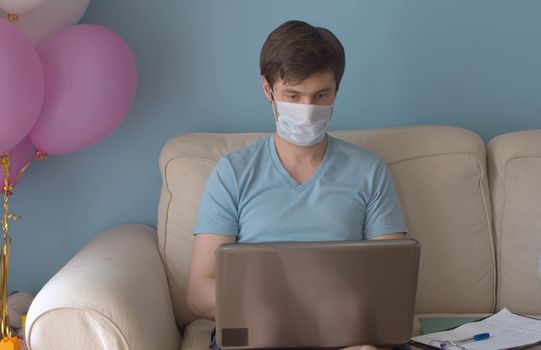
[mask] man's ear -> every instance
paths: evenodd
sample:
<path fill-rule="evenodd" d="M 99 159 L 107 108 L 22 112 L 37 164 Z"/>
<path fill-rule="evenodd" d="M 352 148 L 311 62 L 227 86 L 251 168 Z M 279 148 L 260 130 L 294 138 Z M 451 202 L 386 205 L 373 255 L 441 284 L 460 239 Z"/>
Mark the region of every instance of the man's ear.
<path fill-rule="evenodd" d="M 272 90 L 271 86 L 265 77 L 266 76 L 261 76 L 262 78 L 262 85 L 263 91 L 267 99 L 271 102 L 273 100 L 271 92 Z"/>

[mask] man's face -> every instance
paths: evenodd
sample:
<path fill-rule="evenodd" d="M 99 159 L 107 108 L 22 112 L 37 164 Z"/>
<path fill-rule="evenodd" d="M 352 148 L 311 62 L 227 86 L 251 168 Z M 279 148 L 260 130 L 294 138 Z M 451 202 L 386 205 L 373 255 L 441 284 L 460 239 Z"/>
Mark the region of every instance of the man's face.
<path fill-rule="evenodd" d="M 263 76 L 263 90 L 268 100 L 272 102 L 271 90 L 277 100 L 285 102 L 320 105 L 328 105 L 333 104 L 336 97 L 336 82 L 333 72 L 325 72 L 312 75 L 300 82 L 285 82 L 281 79 L 276 80 L 272 89 L 266 79 Z"/>

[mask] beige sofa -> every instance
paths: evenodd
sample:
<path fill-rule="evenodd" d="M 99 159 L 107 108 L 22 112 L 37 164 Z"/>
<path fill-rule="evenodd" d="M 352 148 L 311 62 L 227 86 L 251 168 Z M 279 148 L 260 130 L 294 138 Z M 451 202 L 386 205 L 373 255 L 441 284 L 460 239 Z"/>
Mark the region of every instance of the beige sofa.
<path fill-rule="evenodd" d="M 541 248 L 541 130 L 512 133 L 494 138 L 487 147 L 478 135 L 468 130 L 445 126 L 418 126 L 411 127 L 339 132 L 332 134 L 377 153 L 387 161 L 394 178 L 411 236 L 422 243 L 422 253 L 416 309 L 417 315 L 438 314 L 489 314 L 505 306 L 516 313 L 541 314 L 541 279 L 539 275 Z M 51 279 L 36 297 L 27 318 L 26 337 L 31 350 L 67 350 L 128 349 L 132 350 L 207 349 L 212 325 L 210 321 L 194 319 L 186 307 L 187 278 L 191 253 L 192 231 L 201 193 L 207 177 L 219 156 L 249 144 L 265 134 L 187 134 L 171 139 L 162 150 L 159 163 L 163 181 L 158 217 L 157 233 L 149 226 L 136 224 L 113 227 L 86 246 Z M 414 333 L 420 332 L 417 320 Z"/>

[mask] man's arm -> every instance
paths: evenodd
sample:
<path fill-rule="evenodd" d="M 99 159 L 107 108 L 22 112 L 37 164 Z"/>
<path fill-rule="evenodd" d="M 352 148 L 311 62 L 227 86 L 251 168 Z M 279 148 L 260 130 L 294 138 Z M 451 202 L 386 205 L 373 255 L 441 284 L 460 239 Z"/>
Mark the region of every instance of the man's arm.
<path fill-rule="evenodd" d="M 215 251 L 218 246 L 227 243 L 235 243 L 236 236 L 231 235 L 209 234 L 197 234 L 194 239 L 192 250 L 192 254 L 188 281 L 187 304 L 190 311 L 196 316 L 210 320 L 214 320 L 215 314 Z"/>

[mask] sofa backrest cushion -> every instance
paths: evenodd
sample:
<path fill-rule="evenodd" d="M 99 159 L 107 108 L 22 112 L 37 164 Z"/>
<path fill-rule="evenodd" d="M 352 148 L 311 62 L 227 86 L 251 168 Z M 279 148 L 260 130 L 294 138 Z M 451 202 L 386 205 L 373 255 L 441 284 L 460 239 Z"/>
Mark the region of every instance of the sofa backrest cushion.
<path fill-rule="evenodd" d="M 485 145 L 478 135 L 468 130 L 445 126 L 418 126 L 412 127 L 334 132 L 334 136 L 374 152 L 387 161 L 394 179 L 411 237 L 420 241 L 422 250 L 416 313 L 451 313 L 482 313 L 494 311 L 495 303 L 495 262 L 492 237 L 491 216 L 485 161 Z M 173 138 L 163 148 L 160 157 L 160 167 L 163 183 L 158 216 L 159 247 L 167 272 L 177 323 L 180 327 L 194 319 L 186 307 L 186 291 L 194 226 L 201 194 L 207 178 L 218 158 L 222 155 L 248 145 L 265 134 L 188 134 Z"/>
<path fill-rule="evenodd" d="M 498 309 L 505 307 L 516 313 L 533 314 L 541 314 L 541 150 L 541 130 L 530 130 L 501 135 L 490 141 L 487 148 L 490 186 L 492 196 L 494 225 L 496 237 L 496 250 L 498 258 Z"/>

